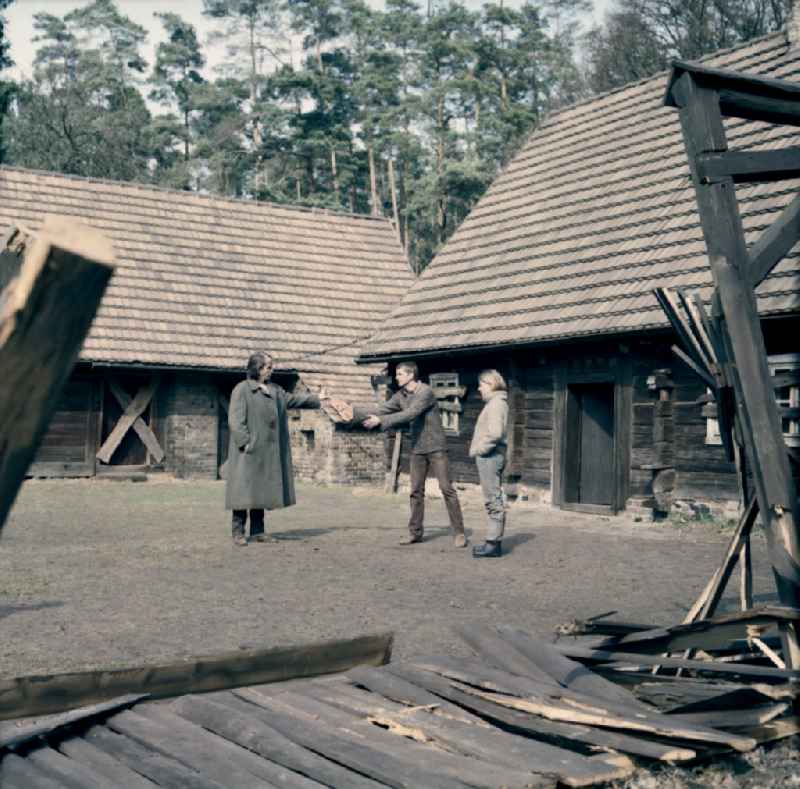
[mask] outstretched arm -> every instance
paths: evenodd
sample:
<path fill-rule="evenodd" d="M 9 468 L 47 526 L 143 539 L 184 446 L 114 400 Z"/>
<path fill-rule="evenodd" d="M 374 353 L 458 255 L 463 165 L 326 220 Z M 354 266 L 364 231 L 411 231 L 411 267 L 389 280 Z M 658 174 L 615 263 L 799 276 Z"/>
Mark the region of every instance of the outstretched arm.
<path fill-rule="evenodd" d="M 293 393 L 286 393 L 285 398 L 285 404 L 288 409 L 300 408 L 319 408 L 320 404 L 320 396 L 311 392 L 297 394 Z"/>
<path fill-rule="evenodd" d="M 403 410 L 405 402 L 401 392 L 396 392 L 390 399 L 369 409 L 365 409 L 360 407 L 354 407 L 354 421 L 364 422 L 372 415 L 378 415 L 389 414 Z M 378 425 L 370 425 L 371 428 Z"/>
<path fill-rule="evenodd" d="M 394 413 L 385 413 L 379 417 L 381 429 L 388 429 L 400 425 L 409 424 L 417 417 L 431 409 L 436 405 L 436 399 L 431 389 L 426 386 L 422 391 L 418 393 L 406 407 Z"/>

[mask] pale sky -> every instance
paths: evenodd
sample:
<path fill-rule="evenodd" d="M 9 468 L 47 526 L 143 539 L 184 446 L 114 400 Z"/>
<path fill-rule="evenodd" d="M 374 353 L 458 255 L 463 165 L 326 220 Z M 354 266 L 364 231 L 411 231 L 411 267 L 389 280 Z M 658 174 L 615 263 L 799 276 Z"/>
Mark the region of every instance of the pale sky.
<path fill-rule="evenodd" d="M 13 79 L 30 76 L 36 45 L 33 41 L 33 17 L 36 13 L 44 12 L 60 16 L 77 7 L 84 6 L 88 0 L 16 0 L 5 12 L 7 22 L 6 35 L 11 44 L 11 56 L 17 65 L 6 73 Z M 149 31 L 148 48 L 144 53 L 149 65 L 153 63 L 155 46 L 161 38 L 162 28 L 154 13 L 169 11 L 176 13 L 196 27 L 203 43 L 213 24 L 201 14 L 202 0 L 117 0 L 117 5 L 121 12 Z M 612 0 L 594 0 L 594 17 L 599 22 Z M 206 45 L 203 49 L 211 65 L 223 55 L 220 50 L 215 51 Z M 479 6 L 482 0 L 467 0 L 466 4 L 471 7 Z M 372 5 L 381 5 L 383 0 L 367 0 Z"/>

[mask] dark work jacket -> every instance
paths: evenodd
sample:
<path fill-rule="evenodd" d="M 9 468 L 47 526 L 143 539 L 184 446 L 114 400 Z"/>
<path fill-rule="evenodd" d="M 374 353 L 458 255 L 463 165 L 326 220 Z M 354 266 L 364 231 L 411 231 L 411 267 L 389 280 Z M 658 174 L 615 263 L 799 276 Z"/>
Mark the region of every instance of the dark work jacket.
<path fill-rule="evenodd" d="M 420 381 L 414 393 L 409 393 L 402 389 L 395 394 L 386 402 L 378 406 L 374 413 L 381 418 L 381 430 L 395 428 L 406 424 L 410 426 L 410 441 L 412 454 L 425 454 L 438 451 L 446 451 L 446 438 L 437 401 L 430 386 Z"/>
<path fill-rule="evenodd" d="M 248 378 L 237 384 L 231 395 L 228 419 L 230 434 L 228 457 L 226 464 L 226 509 L 276 509 L 296 504 L 287 412 L 288 408 L 319 407 L 319 398 L 312 393 L 298 395 L 288 394 L 279 385 L 269 382 L 266 386 L 267 392 L 262 391 L 257 381 Z"/>

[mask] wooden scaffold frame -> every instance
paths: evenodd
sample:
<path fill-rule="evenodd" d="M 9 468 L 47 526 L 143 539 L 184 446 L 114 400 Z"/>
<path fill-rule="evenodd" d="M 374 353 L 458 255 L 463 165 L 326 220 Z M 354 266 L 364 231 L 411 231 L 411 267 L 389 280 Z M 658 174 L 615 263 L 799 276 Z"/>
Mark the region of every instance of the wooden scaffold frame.
<path fill-rule="evenodd" d="M 729 152 L 723 117 L 732 117 L 800 127 L 800 85 L 675 61 L 663 103 L 679 109 L 683 137 L 715 287 L 710 316 L 699 299 L 662 290 L 656 293 L 684 347 L 675 351 L 714 391 L 722 438 L 731 459 L 737 454 L 736 443 L 741 445 L 752 470 L 755 492 L 753 503 L 748 503 L 723 566 L 718 570 L 689 616 L 707 616 L 714 608 L 737 557 L 741 555 L 747 579 L 747 536 L 757 514 L 761 514 L 780 603 L 791 608 L 800 608 L 800 512 L 767 361 L 767 355 L 756 303 L 755 288 L 800 239 L 800 195 L 794 199 L 748 251 L 735 190 L 736 183 L 767 182 L 797 177 L 800 172 L 800 148 Z M 787 621 L 781 626 L 784 659 L 788 668 L 800 668 L 797 621 Z M 747 601 L 747 580 L 742 587 Z"/>

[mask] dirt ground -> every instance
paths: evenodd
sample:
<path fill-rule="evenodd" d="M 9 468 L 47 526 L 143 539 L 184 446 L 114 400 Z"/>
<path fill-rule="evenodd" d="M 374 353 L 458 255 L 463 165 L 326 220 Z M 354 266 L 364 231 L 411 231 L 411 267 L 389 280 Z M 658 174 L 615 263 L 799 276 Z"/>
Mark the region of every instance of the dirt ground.
<path fill-rule="evenodd" d="M 391 630 L 395 633 L 394 656 L 399 659 L 424 654 L 470 655 L 451 627 L 466 622 L 507 623 L 548 638 L 556 625 L 614 610 L 615 618 L 658 625 L 679 623 L 720 560 L 730 532 L 714 524 L 637 523 L 629 519 L 582 515 L 541 508 L 512 508 L 501 560 L 473 560 L 468 550 L 455 549 L 448 534 L 445 509 L 440 500 L 429 500 L 425 543 L 408 547 L 398 545 L 407 517 L 407 498 L 361 489 L 298 485 L 298 506 L 267 515 L 271 543 L 232 547 L 221 482 L 160 481 L 130 482 L 33 480 L 25 483 L 0 538 L 0 673 L 3 677 L 124 666 L 191 657 L 244 647 L 289 645 Z M 630 785 L 642 789 L 693 786 L 800 786 L 795 744 L 731 760 L 709 770 L 642 773 Z M 772 600 L 773 583 L 760 534 L 753 545 L 756 602 Z M 481 501 L 466 495 L 463 500 L 467 529 L 475 542 L 484 533 Z"/>

